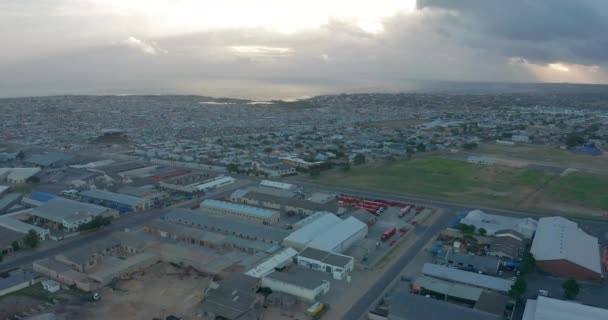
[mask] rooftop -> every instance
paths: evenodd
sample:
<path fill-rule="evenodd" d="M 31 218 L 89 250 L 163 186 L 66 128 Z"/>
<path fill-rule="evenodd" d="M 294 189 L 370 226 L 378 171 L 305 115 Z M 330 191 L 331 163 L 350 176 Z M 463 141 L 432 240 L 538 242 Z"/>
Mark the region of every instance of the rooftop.
<path fill-rule="evenodd" d="M 484 289 L 479 288 L 451 282 L 439 279 L 429 277 L 425 276 L 421 276 L 416 278 L 414 282 L 414 286 L 418 286 L 427 290 L 446 295 L 453 297 L 471 301 L 478 301 Z"/>
<path fill-rule="evenodd" d="M 442 301 L 418 295 L 403 292 L 394 294 L 390 297 L 391 303 L 388 320 L 420 320 L 418 319 L 431 320 L 461 319 L 472 320 L 497 320 L 501 318 L 492 314 L 477 310 Z"/>
<path fill-rule="evenodd" d="M 315 237 L 313 240 L 308 243 L 308 246 L 327 251 L 332 251 L 339 245 L 351 237 L 356 233 L 363 229 L 367 230 L 368 226 L 364 223 L 353 217 L 348 218 L 340 221 L 329 229 Z"/>
<path fill-rule="evenodd" d="M 539 225 L 532 243 L 531 252 L 537 261 L 548 260 L 559 260 L 564 259 L 598 273 L 602 273 L 600 258 L 600 251 L 598 239 L 585 233 L 576 223 L 561 217 L 547 217 L 539 219 Z"/>
<path fill-rule="evenodd" d="M 608 319 L 608 309 L 603 309 L 595 307 L 589 306 L 574 302 L 560 300 L 542 296 L 539 296 L 537 300 L 528 299 L 526 305 L 522 320 L 570 320 L 574 319 L 579 320 L 603 320 Z"/>
<path fill-rule="evenodd" d="M 11 245 L 13 241 L 17 241 L 22 239 L 24 236 L 24 234 L 15 231 L 4 227 L 0 224 L 0 252 L 3 248 L 3 247 Z"/>
<path fill-rule="evenodd" d="M 308 247 L 298 254 L 299 256 L 323 262 L 327 264 L 344 268 L 349 262 L 353 260 L 353 258 L 349 256 L 342 255 L 330 252 Z"/>
<path fill-rule="evenodd" d="M 285 190 L 289 190 L 294 188 L 295 186 L 291 184 L 278 182 L 266 180 L 262 180 L 260 183 L 260 187 L 261 186 L 276 188 Z"/>
<path fill-rule="evenodd" d="M 522 234 L 527 238 L 531 239 L 537 227 L 537 221 L 530 218 L 518 218 L 498 215 L 488 214 L 480 210 L 472 210 L 460 222 L 464 224 L 474 225 L 478 228 L 485 228 L 489 236 L 497 232 L 507 229 L 514 230 Z"/>
<path fill-rule="evenodd" d="M 60 223 L 64 221 L 74 221 L 82 219 L 85 217 L 93 217 L 101 215 L 107 212 L 109 208 L 107 208 L 92 204 L 80 202 L 68 199 L 58 197 L 45 202 L 40 206 L 32 210 L 31 214 L 42 218 Z"/>
<path fill-rule="evenodd" d="M 58 162 L 63 161 L 71 160 L 74 156 L 63 153 L 57 152 L 49 152 L 45 154 L 40 154 L 32 155 L 26 162 L 42 166 L 48 166 Z"/>
<path fill-rule="evenodd" d="M 273 272 L 275 268 L 279 268 L 291 263 L 292 259 L 298 252 L 292 248 L 285 248 L 284 250 L 276 254 L 262 262 L 252 269 L 244 273 L 247 275 L 254 277 L 259 278 L 263 277 Z"/>
<path fill-rule="evenodd" d="M 266 218 L 271 218 L 277 214 L 279 214 L 276 211 L 245 205 L 228 202 L 210 199 L 205 199 L 201 204 L 201 208 L 204 209 L 205 207 L 231 211 L 241 212 L 245 214 Z"/>
<path fill-rule="evenodd" d="M 232 234 L 240 234 L 255 238 L 265 239 L 276 242 L 283 240 L 289 234 L 284 230 L 259 224 L 252 224 L 239 219 L 232 218 L 207 214 L 201 212 L 185 209 L 174 209 L 164 216 L 164 220 L 173 221 L 192 226 L 205 227 L 210 229 Z"/>
<path fill-rule="evenodd" d="M 40 277 L 40 275 L 36 273 L 24 270 L 18 269 L 19 270 L 14 270 L 8 273 L 9 274 L 5 277 L 0 276 L 0 291 L 10 288 L 17 285 Z"/>
<path fill-rule="evenodd" d="M 275 203 L 280 205 L 307 209 L 317 211 L 335 212 L 337 209 L 336 205 L 321 204 L 302 199 L 288 198 L 281 197 L 253 191 L 247 192 L 243 194 L 238 193 L 234 192 L 233 197 L 245 198 L 254 200 L 258 201 Z"/>
<path fill-rule="evenodd" d="M 141 198 L 123 194 L 111 192 L 103 190 L 89 190 L 80 193 L 81 196 L 83 196 L 95 199 L 124 204 L 132 206 L 136 206 L 140 205 L 144 200 Z"/>
<path fill-rule="evenodd" d="M 308 289 L 314 289 L 322 285 L 323 283 L 331 281 L 332 277 L 329 273 L 321 271 L 317 271 L 310 269 L 304 268 L 300 268 L 292 267 L 280 272 L 279 271 L 275 271 L 266 276 L 266 278 L 272 279 L 277 281 L 294 285 L 300 287 Z"/>
<path fill-rule="evenodd" d="M 303 245 L 307 244 L 313 240 L 317 236 L 327 230 L 331 228 L 336 224 L 342 220 L 333 214 L 324 214 L 315 219 L 309 223 L 305 225 L 299 229 L 291 233 L 285 240 L 286 241 L 303 244 Z"/>
<path fill-rule="evenodd" d="M 472 272 L 464 271 L 444 266 L 429 263 L 425 263 L 422 270 L 423 274 L 434 277 L 447 280 L 489 289 L 501 292 L 508 292 L 513 284 L 513 281 L 476 273 Z"/>

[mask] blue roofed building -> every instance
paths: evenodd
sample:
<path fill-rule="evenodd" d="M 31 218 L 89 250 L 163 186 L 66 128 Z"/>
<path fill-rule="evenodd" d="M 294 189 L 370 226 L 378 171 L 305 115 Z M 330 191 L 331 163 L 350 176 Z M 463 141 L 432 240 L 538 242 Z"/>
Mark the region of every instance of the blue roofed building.
<path fill-rule="evenodd" d="M 575 152 L 579 154 L 596 155 L 600 155 L 602 154 L 602 150 L 592 145 L 584 145 L 586 146 L 582 146 L 576 147 Z"/>
<path fill-rule="evenodd" d="M 80 193 L 80 201 L 91 203 L 110 208 L 120 212 L 140 212 L 150 208 L 152 203 L 149 199 L 123 194 L 111 192 L 103 190 L 89 190 Z"/>
<path fill-rule="evenodd" d="M 200 209 L 205 212 L 218 215 L 227 215 L 265 224 L 275 224 L 279 222 L 280 214 L 278 211 L 246 205 L 229 202 L 210 199 L 207 199 L 200 203 Z"/>

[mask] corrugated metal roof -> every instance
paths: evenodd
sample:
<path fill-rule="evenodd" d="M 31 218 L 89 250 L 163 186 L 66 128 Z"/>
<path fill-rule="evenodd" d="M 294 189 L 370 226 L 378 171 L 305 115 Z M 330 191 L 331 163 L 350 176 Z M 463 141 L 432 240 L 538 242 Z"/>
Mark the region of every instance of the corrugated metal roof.
<path fill-rule="evenodd" d="M 537 300 L 528 299 L 526 305 L 522 320 L 570 320 L 574 319 L 579 320 L 603 320 L 608 319 L 608 309 L 603 309 L 595 307 L 589 306 L 574 302 L 560 300 L 542 296 L 539 296 Z"/>
<path fill-rule="evenodd" d="M 285 190 L 289 190 L 295 187 L 295 186 L 291 184 L 278 182 L 266 180 L 262 180 L 260 183 L 260 187 L 261 186 L 276 188 Z"/>
<path fill-rule="evenodd" d="M 455 319 L 478 320 L 497 320 L 501 317 L 492 314 L 451 303 L 418 295 L 414 295 L 406 292 L 400 292 L 390 296 L 391 305 L 389 311 L 389 319 L 417 319 L 434 320 Z"/>
<path fill-rule="evenodd" d="M 332 251 L 341 244 L 359 232 L 364 229 L 367 230 L 368 226 L 364 223 L 353 217 L 350 217 L 345 220 L 342 220 L 331 228 L 320 234 L 307 244 L 308 246 L 327 251 Z"/>
<path fill-rule="evenodd" d="M 599 274 L 602 273 L 601 267 L 600 254 L 598 239 L 585 233 L 576 223 L 561 217 L 546 217 L 540 219 L 536 233 L 532 244 L 531 251 L 537 261 L 548 260 L 558 260 L 563 259 L 579 265 Z"/>
<path fill-rule="evenodd" d="M 239 212 L 250 215 L 255 216 L 266 218 L 270 218 L 279 213 L 276 211 L 261 208 L 245 205 L 211 199 L 207 199 L 200 203 L 203 210 L 205 207 L 225 210 Z"/>
<path fill-rule="evenodd" d="M 429 263 L 425 263 L 422 270 L 423 274 L 434 277 L 447 280 L 471 285 L 476 286 L 481 288 L 485 288 L 501 292 L 508 292 L 513 284 L 513 281 L 481 274 L 465 271 Z"/>
<path fill-rule="evenodd" d="M 276 242 L 283 240 L 288 234 L 286 231 L 272 227 L 249 223 L 239 219 L 212 215 L 186 209 L 174 209 L 163 217 L 166 221 L 172 221 L 187 225 L 197 226 L 232 234 L 240 234 L 249 236 L 253 238 L 265 239 Z"/>
<path fill-rule="evenodd" d="M 54 198 L 44 203 L 40 206 L 32 210 L 31 214 L 42 218 L 60 223 L 64 220 L 68 221 L 79 220 L 87 216 L 93 217 L 101 215 L 105 213 L 109 210 L 108 208 L 92 204 L 61 198 Z"/>
<path fill-rule="evenodd" d="M 101 190 L 90 190 L 81 192 L 81 196 L 85 196 L 90 198 L 124 204 L 134 207 L 139 205 L 143 202 L 142 198 L 112 192 Z"/>
<path fill-rule="evenodd" d="M 285 265 L 290 263 L 292 259 L 298 252 L 292 248 L 286 248 L 282 251 L 274 255 L 268 259 L 259 264 L 255 267 L 249 271 L 245 272 L 245 274 L 253 277 L 260 278 L 265 276 L 273 272 L 275 268 L 281 267 Z"/>
<path fill-rule="evenodd" d="M 419 276 L 414 282 L 415 285 L 423 288 L 427 290 L 442 294 L 471 301 L 477 301 L 480 297 L 483 291 L 481 288 L 473 287 L 461 284 L 454 283 L 434 278 L 423 276 Z"/>
<path fill-rule="evenodd" d="M 305 246 L 317 236 L 323 232 L 329 229 L 342 220 L 336 216 L 332 214 L 324 214 L 297 230 L 290 234 L 284 241 L 292 243 L 296 243 Z"/>

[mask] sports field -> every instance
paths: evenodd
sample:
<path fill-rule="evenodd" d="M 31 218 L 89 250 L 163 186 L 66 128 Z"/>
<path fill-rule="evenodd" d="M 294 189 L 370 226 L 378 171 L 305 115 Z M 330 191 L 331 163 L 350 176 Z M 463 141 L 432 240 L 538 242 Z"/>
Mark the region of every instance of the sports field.
<path fill-rule="evenodd" d="M 608 210 L 608 177 L 595 175 L 581 174 L 570 174 L 549 185 L 545 193 L 546 198 L 559 203 L 568 203 L 581 206 L 599 208 Z"/>

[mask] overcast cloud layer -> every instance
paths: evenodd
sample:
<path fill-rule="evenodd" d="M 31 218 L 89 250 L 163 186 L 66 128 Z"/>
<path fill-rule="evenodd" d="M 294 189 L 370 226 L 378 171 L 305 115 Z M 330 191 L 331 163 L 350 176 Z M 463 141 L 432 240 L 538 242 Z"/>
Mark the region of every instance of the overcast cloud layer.
<path fill-rule="evenodd" d="M 254 98 L 281 98 L 347 91 L 396 91 L 407 87 L 410 80 L 424 79 L 478 81 L 608 83 L 608 0 L 460 0 L 376 1 L 325 1 L 257 1 L 231 0 L 217 8 L 212 1 L 171 0 L 123 1 L 77 0 L 6 0 L 0 3 L 0 96 L 63 94 L 181 93 Z"/>

